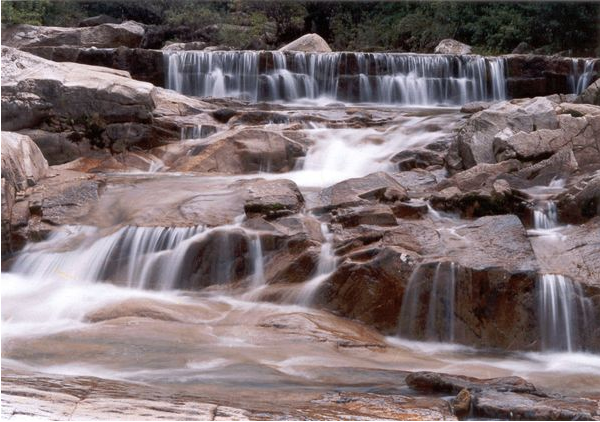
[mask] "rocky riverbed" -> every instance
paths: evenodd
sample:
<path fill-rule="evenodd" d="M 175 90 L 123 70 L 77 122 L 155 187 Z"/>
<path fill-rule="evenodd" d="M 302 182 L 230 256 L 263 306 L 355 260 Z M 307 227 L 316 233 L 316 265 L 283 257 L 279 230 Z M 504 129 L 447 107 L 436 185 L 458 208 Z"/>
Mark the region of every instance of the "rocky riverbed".
<path fill-rule="evenodd" d="M 376 56 L 329 53 L 164 52 L 165 88 L 132 78 L 126 70 L 46 59 L 11 47 L 2 47 L 2 368 L 2 416 L 8 418 L 27 415 L 59 419 L 372 419 L 429 420 L 481 418 L 560 420 L 600 419 L 600 108 L 597 77 L 597 62 L 588 61 L 585 86 L 551 83 L 547 72 L 541 96 L 520 99 L 509 76 L 517 59 L 416 55 Z M 32 31 L 15 45 L 32 52 L 57 34 Z M 452 79 L 434 69 L 452 70 L 460 63 L 471 70 Z M 138 29 L 129 22 L 123 32 L 134 45 Z M 80 45 L 83 29 L 60 34 Z M 107 47 L 116 42 L 106 34 Z"/>

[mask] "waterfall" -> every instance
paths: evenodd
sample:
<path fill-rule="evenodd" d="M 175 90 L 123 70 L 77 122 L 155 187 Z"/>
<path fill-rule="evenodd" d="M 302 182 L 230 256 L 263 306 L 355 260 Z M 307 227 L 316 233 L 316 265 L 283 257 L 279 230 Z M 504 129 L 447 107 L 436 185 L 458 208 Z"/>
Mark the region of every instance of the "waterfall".
<path fill-rule="evenodd" d="M 402 300 L 399 324 L 399 334 L 405 337 L 432 341 L 455 342 L 455 309 L 456 283 L 458 268 L 457 264 L 453 262 L 439 262 L 431 275 L 432 266 L 428 264 L 420 265 L 414 270 L 410 278 Z"/>
<path fill-rule="evenodd" d="M 551 201 L 543 201 L 533 210 L 534 226 L 536 230 L 546 230 L 556 228 L 558 225 L 557 208 L 555 202 Z"/>
<path fill-rule="evenodd" d="M 337 261 L 334 249 L 334 238 L 333 233 L 331 233 L 326 223 L 321 223 L 321 232 L 325 240 L 322 244 L 318 260 L 317 270 L 312 279 L 308 280 L 303 286 L 298 296 L 297 303 L 304 305 L 310 305 L 312 302 L 320 286 L 332 275 L 336 268 Z"/>
<path fill-rule="evenodd" d="M 591 310 L 591 302 L 585 297 L 580 285 L 561 275 L 553 274 L 543 274 L 538 281 L 538 286 L 541 340 L 542 350 L 565 350 L 570 352 L 583 349 L 585 344 L 585 336 L 589 333 L 587 324 Z"/>
<path fill-rule="evenodd" d="M 189 126 L 185 126 L 181 128 L 181 133 L 180 140 L 192 139 L 196 139 L 208 137 L 216 132 L 216 127 L 209 125 L 203 125 L 199 125 Z"/>
<path fill-rule="evenodd" d="M 390 53 L 323 53 L 244 51 L 181 51 L 164 53 L 167 88 L 189 95 L 208 97 L 233 97 L 253 101 L 290 101 L 321 98 L 351 102 L 383 103 L 409 105 L 457 105 L 476 100 L 502 100 L 506 98 L 505 59 L 476 56 L 458 56 Z"/>
<path fill-rule="evenodd" d="M 590 299 L 586 298 L 581 285 L 560 274 L 543 274 L 538 277 L 537 286 L 539 323 L 540 329 L 541 349 L 545 351 L 565 350 L 570 352 L 583 349 L 585 345 L 585 336 L 588 332 L 587 325 L 591 311 Z M 549 236 L 555 241 L 561 241 L 559 237 L 554 236 L 553 231 L 559 228 L 556 202 L 548 200 L 538 202 L 534 211 L 534 226 L 537 234 Z"/>
<path fill-rule="evenodd" d="M 583 66 L 583 72 L 579 73 L 579 59 L 572 59 L 572 67 L 571 74 L 569 77 L 569 84 L 571 88 L 571 92 L 578 95 L 582 93 L 590 84 L 594 73 L 594 66 L 597 60 L 598 59 L 585 59 Z"/>
<path fill-rule="evenodd" d="M 141 227 L 127 226 L 103 237 L 98 228 L 83 226 L 68 226 L 54 232 L 45 241 L 28 245 L 18 257 L 13 267 L 14 272 L 41 278 L 63 278 L 90 281 L 102 281 L 109 280 L 120 281 L 131 287 L 145 288 L 151 280 L 159 280 L 162 288 L 173 288 L 176 284 L 185 254 L 187 242 L 204 231 L 203 227 Z"/>
<path fill-rule="evenodd" d="M 12 268 L 13 272 L 41 279 L 57 279 L 78 280 L 92 282 L 109 281 L 135 288 L 167 290 L 233 282 L 233 274 L 243 275 L 252 271 L 252 284 L 256 286 L 264 284 L 263 254 L 260 237 L 235 225 L 209 229 L 200 226 L 192 227 L 146 227 L 126 226 L 107 234 L 95 227 L 81 226 L 68 226 L 54 232 L 44 241 L 27 245 L 17 258 Z M 196 259 L 202 261 L 196 269 Z"/>
<path fill-rule="evenodd" d="M 253 264 L 253 272 L 251 284 L 253 288 L 257 288 L 265 284 L 264 267 L 264 261 L 260 236 L 257 233 L 253 238 L 250 244 L 251 249 L 250 253 Z"/>

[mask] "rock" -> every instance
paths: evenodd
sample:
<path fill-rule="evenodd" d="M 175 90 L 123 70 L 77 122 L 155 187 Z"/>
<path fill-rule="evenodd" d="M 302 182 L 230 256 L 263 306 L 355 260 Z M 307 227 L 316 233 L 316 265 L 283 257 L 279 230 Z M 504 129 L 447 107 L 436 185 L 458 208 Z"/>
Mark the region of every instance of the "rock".
<path fill-rule="evenodd" d="M 384 226 L 394 226 L 398 224 L 393 210 L 388 205 L 380 204 L 376 204 L 346 209 L 340 209 L 334 216 L 334 222 L 338 222 L 345 227 L 354 227 L 362 224 Z"/>
<path fill-rule="evenodd" d="M 71 62 L 96 66 L 107 67 L 128 72 L 133 79 L 149 82 L 156 86 L 163 86 L 165 82 L 165 70 L 163 54 L 159 51 L 136 48 L 121 47 L 115 48 L 91 48 L 67 46 L 38 46 L 34 47 L 21 47 L 22 50 L 40 57 L 57 62 Z"/>
<path fill-rule="evenodd" d="M 208 43 L 201 41 L 195 41 L 193 42 L 167 42 L 162 49 L 164 51 L 198 51 L 203 50 L 208 47 Z"/>
<path fill-rule="evenodd" d="M 543 421 L 562 420 L 597 420 L 600 416 L 597 400 L 593 400 L 581 398 L 559 397 L 546 397 L 535 394 L 519 394 L 511 392 L 488 390 L 477 395 L 473 402 L 473 412 L 476 416 L 481 418 L 515 420 L 539 420 Z"/>
<path fill-rule="evenodd" d="M 523 393 L 531 393 L 536 391 L 536 387 L 522 378 L 514 376 L 508 377 L 485 379 L 480 379 L 458 375 L 454 375 L 434 372 L 415 372 L 410 374 L 406 378 L 406 382 L 409 387 L 419 392 L 432 393 L 459 394 L 464 390 L 475 392 L 490 389 L 506 392 Z"/>
<path fill-rule="evenodd" d="M 103 14 L 95 16 L 89 17 L 80 21 L 78 27 L 87 27 L 96 26 L 104 24 L 118 24 L 122 22 L 119 19 Z"/>
<path fill-rule="evenodd" d="M 382 172 L 378 172 L 359 178 L 349 179 L 322 190 L 319 194 L 321 205 L 320 209 L 327 210 L 331 209 L 364 205 L 372 201 L 391 202 L 407 200 L 408 198 L 406 191 L 395 179 L 386 173 Z"/>
<path fill-rule="evenodd" d="M 295 183 L 289 180 L 282 179 L 272 180 L 265 180 L 259 179 L 245 182 L 241 184 L 245 190 L 244 194 L 245 198 L 244 211 L 249 218 L 257 215 L 261 215 L 268 219 L 275 218 L 299 212 L 304 204 L 304 199 Z"/>
<path fill-rule="evenodd" d="M 509 129 L 507 134 L 506 129 L 494 137 L 493 144 L 493 149 L 497 162 L 515 158 L 524 161 L 531 161 L 543 158 L 547 158 L 554 153 L 564 147 L 570 142 L 563 137 L 563 131 L 559 129 L 543 129 L 528 133 L 524 132 L 519 132 L 515 134 Z"/>
<path fill-rule="evenodd" d="M 535 130 L 546 129 L 557 129 L 559 126 L 555 111 L 555 105 L 546 98 L 539 97 L 533 99 L 517 100 L 497 103 L 484 110 L 472 115 L 460 129 L 456 138 L 446 158 L 447 165 L 451 171 L 469 168 L 481 163 L 495 163 L 496 159 L 494 155 L 493 146 L 494 139 L 498 133 L 507 128 L 516 133 L 521 132 L 529 133 Z"/>
<path fill-rule="evenodd" d="M 593 105 L 589 104 L 585 104 L 568 102 L 560 102 L 559 107 L 559 114 L 568 114 L 574 117 L 582 117 L 586 115 L 594 116 L 600 114 L 600 106 Z"/>
<path fill-rule="evenodd" d="M 213 111 L 211 114 L 215 119 L 221 123 L 226 123 L 233 117 L 238 113 L 234 110 L 229 108 L 223 108 Z"/>
<path fill-rule="evenodd" d="M 534 50 L 532 48 L 528 43 L 523 41 L 524 42 L 521 42 L 513 49 L 512 54 L 525 54 L 530 53 Z"/>
<path fill-rule="evenodd" d="M 563 131 L 563 135 L 569 146 L 572 149 L 577 161 L 581 167 L 588 167 L 592 170 L 597 169 L 600 164 L 600 115 L 591 115 L 587 114 L 581 117 L 574 117 L 569 114 L 561 114 L 556 117 L 558 117 L 559 127 Z"/>
<path fill-rule="evenodd" d="M 472 53 L 472 47 L 455 40 L 451 39 L 444 39 L 438 43 L 434 50 L 434 53 L 439 54 L 464 55 Z"/>
<path fill-rule="evenodd" d="M 16 192 L 24 190 L 34 185 L 48 174 L 49 170 L 48 164 L 40 150 L 31 139 L 30 137 L 15 133 L 2 131 L 1 137 L 2 167 L 2 179 L 12 186 Z"/>
<path fill-rule="evenodd" d="M 535 334 L 538 330 L 536 283 L 539 269 L 525 230 L 518 218 L 513 215 L 483 217 L 453 229 L 438 228 L 439 239 L 429 240 L 419 252 L 424 256 L 411 275 L 404 292 L 398 330 L 402 336 L 418 340 L 443 341 L 450 339 L 454 342 L 480 347 L 490 347 L 506 349 L 537 349 Z M 453 303 L 450 317 L 447 312 L 448 303 Z M 422 236 L 417 232 L 412 239 Z"/>
<path fill-rule="evenodd" d="M 324 53 L 332 51 L 326 41 L 317 34 L 312 33 L 310 34 L 306 34 L 292 42 L 280 48 L 279 51 L 298 51 L 305 52 Z"/>
<path fill-rule="evenodd" d="M 397 322 L 402 302 L 403 293 L 414 266 L 416 255 L 410 251 L 398 246 L 388 246 L 384 247 L 367 247 L 352 253 L 339 265 L 335 272 L 321 288 L 317 295 L 317 302 L 332 311 L 348 318 L 356 319 L 387 333 L 394 332 Z"/>
<path fill-rule="evenodd" d="M 236 174 L 264 171 L 271 172 L 283 172 L 292 170 L 298 158 L 304 155 L 305 147 L 277 132 L 250 128 L 248 129 L 236 129 L 218 134 L 210 138 L 209 144 L 201 140 L 184 141 L 180 144 L 165 148 L 165 151 L 174 151 L 172 158 L 163 157 L 164 161 L 170 166 L 171 170 L 182 171 L 213 172 Z"/>
<path fill-rule="evenodd" d="M 490 107 L 492 104 L 491 102 L 480 101 L 476 101 L 474 102 L 466 103 L 461 107 L 460 112 L 463 113 L 472 114 L 486 109 Z"/>
<path fill-rule="evenodd" d="M 34 95 L 52 105 L 52 115 L 64 116 L 73 119 L 92 119 L 95 114 L 108 122 L 139 121 L 149 121 L 154 104 L 151 94 L 154 87 L 150 84 L 133 80 L 124 72 L 102 68 L 70 63 L 56 63 L 10 48 L 2 47 L 2 99 L 3 105 L 2 122 L 13 129 L 34 128 L 38 122 L 30 121 L 23 124 L 17 118 L 19 113 L 32 114 L 33 105 L 28 102 L 17 108 L 4 111 L 4 104 L 10 103 L 24 93 Z M 25 73 L 21 70 L 24 66 L 29 70 Z"/>
<path fill-rule="evenodd" d="M 561 221 L 568 223 L 575 224 L 581 223 L 600 214 L 600 175 L 596 174 L 584 178 L 577 183 L 569 187 L 567 191 L 558 196 L 557 200 L 557 205 Z"/>
<path fill-rule="evenodd" d="M 525 167 L 513 174 L 520 179 L 519 182 L 526 181 L 527 185 L 531 186 L 548 185 L 554 180 L 565 179 L 580 168 L 574 154 L 570 148 L 564 148 L 547 159 L 530 166 Z"/>
<path fill-rule="evenodd" d="M 59 165 L 76 159 L 86 154 L 90 150 L 91 146 L 85 142 L 77 143 L 72 140 L 72 137 L 76 136 L 76 132 L 63 132 L 59 133 L 46 131 L 37 129 L 28 129 L 18 132 L 31 138 L 38 147 L 47 161 L 49 165 Z"/>
<path fill-rule="evenodd" d="M 70 138 L 75 144 L 88 143 L 93 148 L 106 148 L 119 152 L 132 146 L 148 148 L 180 139 L 180 128 L 176 119 L 187 114 L 197 114 L 213 107 L 197 99 L 189 98 L 171 91 L 155 87 L 148 83 L 132 80 L 127 72 L 100 67 L 71 63 L 57 63 L 8 47 L 2 47 L 2 123 L 5 129 L 17 130 L 42 128 L 45 132 L 61 133 L 66 131 L 71 132 Z M 29 72 L 23 72 L 22 68 L 27 68 Z"/>
<path fill-rule="evenodd" d="M 491 189 L 495 180 L 504 175 L 518 171 L 521 167 L 521 163 L 515 159 L 493 164 L 479 164 L 464 171 L 460 172 L 449 178 L 440 182 L 436 187 L 440 191 L 449 187 L 455 186 L 461 191 L 465 192 Z"/>
<path fill-rule="evenodd" d="M 153 420 L 248 420 L 251 413 L 243 409 L 203 402 L 199 397 L 171 393 L 164 389 L 149 388 L 137 383 L 109 380 L 93 377 L 76 377 L 38 374 L 11 374 L 3 377 L 2 382 L 5 387 L 3 395 L 3 416 L 18 419 L 24 416 L 48 419 L 86 419 L 126 420 L 130 418 L 138 420 L 148 419 Z"/>
<path fill-rule="evenodd" d="M 134 48 L 139 47 L 145 32 L 144 26 L 133 21 L 128 21 L 121 24 L 113 24 L 109 23 L 86 27 L 78 28 L 51 27 L 27 25 L 16 25 L 5 28 L 2 32 L 2 45 L 17 48 L 39 46 L 72 46 L 106 48 L 110 48 L 123 46 Z"/>
<path fill-rule="evenodd" d="M 600 106 L 600 78 L 594 82 L 588 87 L 575 99 L 574 103 L 591 104 Z"/>
<path fill-rule="evenodd" d="M 472 398 L 471 394 L 468 389 L 462 389 L 452 401 L 452 405 L 453 413 L 458 417 L 462 419 L 466 418 L 470 414 L 471 410 L 472 402 Z"/>
<path fill-rule="evenodd" d="M 409 150 L 405 150 L 397 154 L 392 158 L 392 162 L 397 163 L 400 171 L 407 171 L 416 168 L 428 168 L 434 166 L 444 166 L 444 159 L 442 155 L 427 149 L 411 149 Z"/>

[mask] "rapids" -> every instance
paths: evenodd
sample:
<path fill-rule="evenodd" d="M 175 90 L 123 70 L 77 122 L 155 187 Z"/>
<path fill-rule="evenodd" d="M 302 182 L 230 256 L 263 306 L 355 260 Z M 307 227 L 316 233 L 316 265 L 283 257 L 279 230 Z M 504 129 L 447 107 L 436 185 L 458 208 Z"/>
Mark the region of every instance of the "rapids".
<path fill-rule="evenodd" d="M 88 376 L 168 387 L 217 400 L 234 395 L 242 406 L 258 403 L 277 411 L 331 392 L 412 394 L 403 382 L 408 371 L 433 371 L 484 378 L 518 375 L 551 392 L 573 395 L 600 395 L 600 357 L 586 348 L 590 327 L 590 300 L 577 282 L 543 267 L 535 288 L 540 340 L 535 352 L 494 350 L 458 344 L 457 286 L 461 264 L 444 258 L 418 264 L 410 276 L 397 319 L 397 335 L 383 335 L 370 326 L 321 309 L 319 299 L 324 287 L 342 265 L 334 218 L 323 217 L 322 188 L 380 171 L 397 178 L 399 153 L 417 150 L 433 153 L 446 150 L 463 118 L 457 107 L 472 100 L 494 101 L 506 99 L 506 68 L 502 58 L 365 53 L 293 54 L 254 52 L 180 52 L 164 54 L 169 88 L 189 95 L 237 98 L 253 102 L 270 101 L 269 108 L 287 116 L 303 116 L 292 124 L 268 122 L 265 129 L 294 132 L 306 153 L 292 167 L 278 173 L 266 166 L 255 173 L 235 174 L 180 171 L 168 152 L 148 162 L 148 171 L 103 172 L 102 194 L 93 210 L 78 218 L 78 224 L 57 225 L 42 241 L 31 242 L 2 265 L 2 364 L 5 369 L 74 376 Z M 245 200 L 253 188 L 243 184 L 261 178 L 270 181 L 286 178 L 296 183 L 303 197 L 302 209 L 275 222 L 252 217 Z M 564 187 L 555 181 L 550 187 L 537 187 L 528 192 L 536 199 L 529 237 L 539 261 L 551 261 L 553 246 L 565 239 L 552 196 Z M 469 222 L 454 214 L 435 210 L 415 189 L 407 194 L 425 222 L 418 230 L 431 229 L 434 237 L 456 253 L 471 241 L 459 233 Z M 312 269 L 304 280 L 276 285 L 278 252 L 284 235 L 289 235 L 289 249 L 305 247 Z M 185 150 L 184 159 L 210 147 L 216 128 L 200 124 L 181 128 L 181 142 L 174 146 Z M 450 177 L 442 165 L 424 175 L 417 169 L 411 175 L 430 187 Z M 590 64 L 579 74 L 574 64 L 572 90 L 577 93 L 590 81 Z M 356 255 L 344 262 L 356 265 L 369 257 Z M 293 231 L 302 225 L 302 237 Z"/>

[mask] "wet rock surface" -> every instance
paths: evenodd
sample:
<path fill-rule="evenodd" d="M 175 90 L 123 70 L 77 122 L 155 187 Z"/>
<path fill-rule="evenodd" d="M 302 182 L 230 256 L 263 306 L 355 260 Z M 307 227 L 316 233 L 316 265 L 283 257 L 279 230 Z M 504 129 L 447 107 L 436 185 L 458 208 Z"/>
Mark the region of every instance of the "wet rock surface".
<path fill-rule="evenodd" d="M 416 372 L 407 376 L 406 381 L 411 388 L 420 392 L 458 394 L 453 401 L 453 409 L 455 413 L 459 412 L 461 419 L 482 418 L 513 420 L 595 420 L 599 417 L 597 401 L 588 399 L 553 396 L 540 391 L 532 384 L 519 377 L 498 378 L 483 380 L 445 374 L 426 372 Z M 468 403 L 468 410 L 463 409 L 466 400 Z"/>
<path fill-rule="evenodd" d="M 21 284 L 4 307 L 9 333 L 2 350 L 11 372 L 3 371 L 3 414 L 67 418 L 238 419 L 448 419 L 461 418 L 544 419 L 598 419 L 596 364 L 585 361 L 584 375 L 566 371 L 561 356 L 534 353 L 544 348 L 544 311 L 553 311 L 558 331 L 569 331 L 555 303 L 544 308 L 542 283 L 548 275 L 559 285 L 549 286 L 584 310 L 568 322 L 585 328 L 580 342 L 569 343 L 569 351 L 598 352 L 600 301 L 598 144 L 600 106 L 563 95 L 467 104 L 462 110 L 406 109 L 377 105 L 249 103 L 246 97 L 198 99 L 130 78 L 155 81 L 159 52 L 127 48 L 89 50 L 72 30 L 51 35 L 74 41 L 58 45 L 37 31 L 26 48 L 56 62 L 3 46 L 3 125 L 18 132 L 2 132 L 2 256 L 25 274 L 38 274 L 30 284 Z M 30 298 L 23 290 L 40 283 L 35 303 L 41 313 L 50 310 L 74 289 L 86 290 L 82 300 L 58 312 L 72 327 L 19 333 Z M 536 73 L 551 60 L 554 72 L 570 63 L 562 59 L 527 59 L 517 56 L 505 60 L 513 80 L 515 93 L 537 78 L 542 92 L 568 73 L 538 78 Z M 51 372 L 75 362 L 90 373 L 102 368 L 102 378 L 28 373 L 13 362 Z M 343 81 L 358 67 L 357 54 L 345 53 Z M 318 41 L 288 47 L 289 51 L 328 50 Z M 454 374 L 403 372 L 427 368 Z M 488 373 L 486 381 L 459 375 Z M 104 67 L 61 62 L 68 59 Z M 553 391 L 536 389 L 547 381 Z"/>

